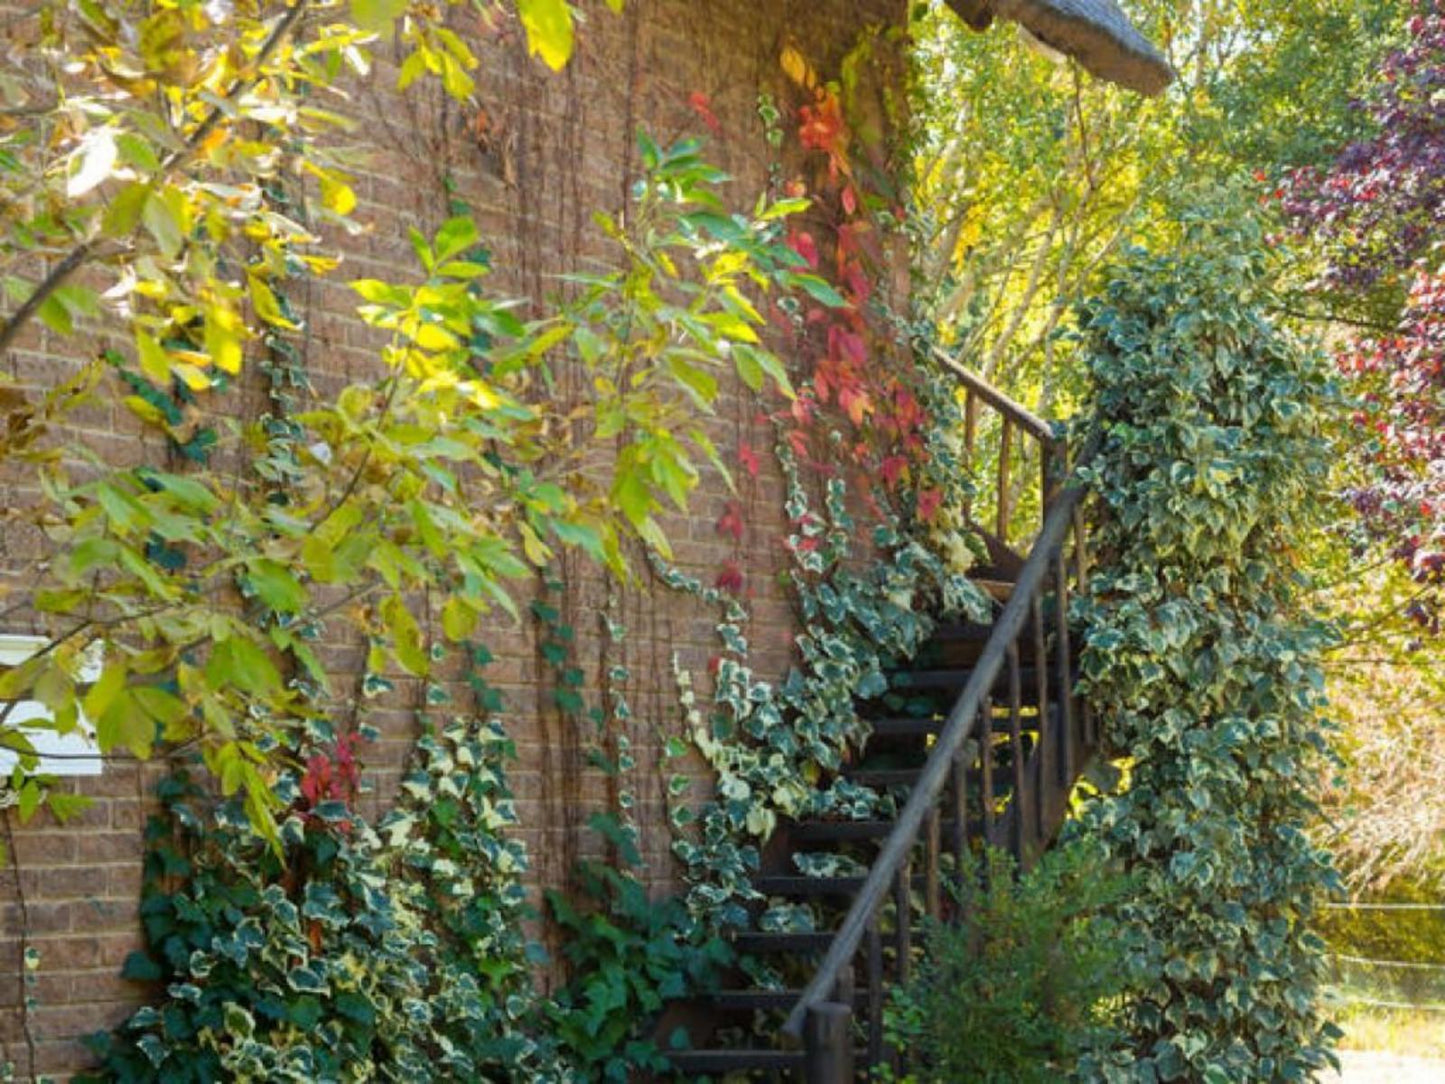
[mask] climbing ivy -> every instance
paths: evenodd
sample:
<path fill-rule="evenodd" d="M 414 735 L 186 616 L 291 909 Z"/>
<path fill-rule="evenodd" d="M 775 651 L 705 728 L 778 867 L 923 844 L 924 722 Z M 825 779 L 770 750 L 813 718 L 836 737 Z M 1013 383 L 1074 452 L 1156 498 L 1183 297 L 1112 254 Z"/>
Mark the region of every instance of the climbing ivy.
<path fill-rule="evenodd" d="M 663 1072 L 669 1066 L 655 1034 L 658 1015 L 668 1003 L 718 986 L 721 968 L 732 961 L 731 948 L 676 898 L 651 899 L 642 878 L 645 871 L 634 814 L 636 761 L 625 729 L 633 714 L 624 689 L 630 673 L 616 656 L 627 630 L 614 618 L 615 591 L 600 616 L 604 658 L 603 703 L 588 707 L 584 673 L 575 660 L 576 633 L 557 606 L 564 582 L 546 576 L 541 596 L 530 607 L 539 629 L 539 651 L 552 672 L 552 702 L 566 725 L 587 734 L 588 762 L 609 779 L 609 808 L 592 813 L 587 825 L 608 844 L 607 860 L 583 860 L 573 872 L 566 891 L 545 890 L 546 911 L 561 935 L 566 980 L 554 996 L 537 1002 L 538 1021 L 560 1058 L 584 1079 L 625 1082 L 637 1071 Z"/>
<path fill-rule="evenodd" d="M 686 867 L 693 909 L 723 927 L 748 924 L 746 901 L 757 896 L 748 879 L 758 868 L 759 850 L 782 817 L 832 816 L 865 817 L 877 809 L 880 796 L 837 775 L 850 753 L 861 749 L 870 731 L 856 709 L 859 701 L 888 693 L 890 666 L 911 658 L 929 637 L 939 616 L 959 614 L 986 621 L 990 611 L 986 595 L 915 535 L 918 526 L 888 512 L 871 529 L 872 560 L 860 561 L 856 539 L 860 527 L 848 506 L 848 486 L 839 476 L 824 481 L 822 507 L 815 509 L 791 445 L 783 439 L 776 450 L 787 484 L 786 510 L 791 530 L 785 541 L 791 561 L 785 577 L 796 598 L 800 618 L 799 659 L 778 684 L 761 679 L 748 663 L 747 610 L 734 596 L 660 564 L 662 582 L 722 608 L 717 630 L 723 651 L 717 661 L 711 711 L 704 717 L 689 673 L 674 661 L 684 722 L 683 733 L 668 742 L 668 755 L 679 758 L 694 746 L 717 774 L 717 794 L 695 810 L 680 800 L 690 785 L 680 772 L 669 779 L 673 826 L 683 832 L 674 847 Z"/>
<path fill-rule="evenodd" d="M 294 735 L 292 745 L 305 765 L 282 775 L 275 787 L 286 814 L 278 824 L 282 848 L 272 847 L 249 821 L 239 800 L 216 804 L 183 773 L 161 784 L 162 812 L 150 821 L 141 912 L 148 946 L 126 960 L 123 977 L 165 984 L 160 1002 L 142 1008 L 116 1032 L 91 1040 L 102 1064 L 92 1081 L 159 1081 L 560 1080 L 568 1077 L 546 1045 L 530 1037 L 535 1006 L 529 966 L 541 957 L 521 932 L 530 912 L 520 880 L 527 861 L 522 845 L 503 836 L 516 821 L 503 769 L 512 747 L 490 712 L 499 704 L 494 690 L 474 671 L 471 676 L 473 708 L 436 727 L 427 718 L 396 806 L 373 826 L 353 808 L 359 780 L 355 735 L 339 735 L 320 719 Z M 447 693 L 433 685 L 426 700 L 442 705 Z M 474 648 L 473 665 L 487 662 L 486 652 Z"/>
<path fill-rule="evenodd" d="M 1083 821 L 1136 878 L 1137 889 L 1119 907 L 1134 990 L 1127 1009 L 1128 1049 L 1091 1065 L 1091 1072 L 1106 1080 L 1291 1081 L 1307 1079 L 1329 1062 L 1334 1028 L 1319 1015 L 1320 944 L 1308 929 L 1318 898 L 1337 882 L 1326 857 L 1306 837 L 1313 763 L 1325 750 L 1319 656 L 1328 632 L 1302 611 L 1294 553 L 1317 512 L 1325 468 L 1318 426 L 1331 396 L 1318 360 L 1269 321 L 1270 265 L 1260 233 L 1246 216 L 1185 221 L 1183 250 L 1164 256 L 1135 251 L 1079 319 L 1095 385 L 1093 425 L 1102 433 L 1102 451 L 1084 473 L 1098 496 L 1097 569 L 1077 613 L 1086 630 L 1081 692 L 1106 724 L 1108 741 L 1128 763 L 1128 787 L 1092 802 Z"/>
<path fill-rule="evenodd" d="M 669 770 L 667 789 L 692 911 L 722 928 L 749 924 L 761 849 L 782 817 L 868 817 L 889 799 L 840 777 L 840 769 L 869 736 L 857 703 L 889 692 L 888 668 L 912 658 L 945 614 L 988 619 L 990 602 L 964 575 L 982 549 L 965 512 L 973 487 L 959 445 L 965 428 L 957 397 L 908 340 L 878 289 L 898 224 L 892 196 L 878 187 L 887 150 L 877 115 L 867 108 L 864 73 L 888 51 L 878 35 L 866 34 L 843 62 L 840 82 L 823 81 L 796 45 L 784 48 L 780 65 L 799 98 L 796 135 L 815 179 L 812 190 L 772 169 L 773 184 L 795 195 L 807 190 L 814 203 L 809 215 L 789 225 L 788 244 L 824 284 L 809 282 L 778 303 L 796 343 L 798 398 L 771 415 L 776 459 L 785 483 L 785 583 L 798 616 L 797 658 L 779 683 L 758 676 L 749 661 L 748 616 L 734 568 L 726 567 L 712 587 L 658 559 L 655 565 L 666 586 L 693 594 L 720 611 L 710 707 L 700 703 L 692 675 L 674 659 L 683 726 L 666 743 L 667 760 L 679 764 L 695 749 L 716 775 L 716 793 L 694 804 L 686 772 Z M 778 906 L 757 919 L 765 929 L 798 928 L 812 921 L 804 909 Z M 785 138 L 780 108 L 767 96 L 757 104 L 767 142 L 777 149 Z M 794 857 L 804 874 L 837 867 L 839 855 Z M 717 526 L 740 541 L 745 529 L 739 510 L 731 507 Z M 757 454 L 745 446 L 739 454 L 748 473 L 757 474 Z"/>

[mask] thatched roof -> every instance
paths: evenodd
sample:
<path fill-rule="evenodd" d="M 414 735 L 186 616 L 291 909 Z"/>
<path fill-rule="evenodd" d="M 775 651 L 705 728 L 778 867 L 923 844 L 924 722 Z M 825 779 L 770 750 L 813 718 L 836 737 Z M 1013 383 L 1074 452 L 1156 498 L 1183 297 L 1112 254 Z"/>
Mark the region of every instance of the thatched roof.
<path fill-rule="evenodd" d="M 976 31 L 986 28 L 996 16 L 1017 22 L 1044 44 L 1075 59 L 1092 74 L 1147 95 L 1159 94 L 1172 82 L 1175 74 L 1163 56 L 1130 22 L 1114 0 L 947 0 L 950 6 Z"/>

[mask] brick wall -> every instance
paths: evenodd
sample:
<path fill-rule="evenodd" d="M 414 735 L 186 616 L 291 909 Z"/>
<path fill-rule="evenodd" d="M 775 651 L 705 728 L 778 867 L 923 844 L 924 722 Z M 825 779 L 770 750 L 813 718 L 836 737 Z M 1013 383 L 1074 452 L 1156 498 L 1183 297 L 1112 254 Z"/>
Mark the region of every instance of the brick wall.
<path fill-rule="evenodd" d="M 707 95 L 723 130 L 709 154 L 735 178 L 729 189 L 739 207 L 749 205 L 764 185 L 772 156 L 754 112 L 760 90 L 787 97 L 779 50 L 794 43 L 821 73 L 830 73 L 868 25 L 902 20 L 904 0 L 629 0 L 623 16 L 589 3 L 574 62 L 560 75 L 527 58 L 515 24 L 464 25 L 482 59 L 476 98 L 483 116 L 429 90 L 402 100 L 388 90 L 393 73 L 384 63 L 351 100 L 369 156 L 356 188 L 367 233 L 333 240 L 346 256 L 341 271 L 306 288 L 307 366 L 321 395 L 372 371 L 375 344 L 351 316 L 350 278 L 395 276 L 413 265 L 405 227 L 433 228 L 447 216 L 443 177 L 452 176 L 494 253 L 498 290 L 543 300 L 566 287 L 554 277 L 603 256 L 589 217 L 595 209 L 618 210 L 636 170 L 633 133 L 641 125 L 663 141 L 703 127 L 687 103 L 693 91 Z M 119 964 L 138 943 L 135 909 L 140 879 L 141 829 L 157 767 L 118 763 L 79 787 L 96 801 L 76 822 L 61 828 L 41 817 L 21 830 L 9 819 L 17 867 L 0 877 L 0 1040 L 24 1067 L 26 1043 L 19 1024 L 19 933 L 25 926 L 41 960 L 30 1029 L 39 1071 L 63 1077 L 86 1064 L 77 1037 L 120 1021 L 148 992 L 118 978 Z M 564 885 L 569 868 L 592 844 L 582 826 L 605 792 L 604 781 L 584 768 L 587 737 L 553 711 L 532 628 L 504 629 L 489 642 L 498 659 L 487 676 L 505 692 L 520 760 L 511 771 L 535 884 Z M 674 652 L 701 678 L 716 648 L 712 613 L 643 580 L 615 594 L 628 637 L 613 662 L 628 666 L 643 849 L 659 887 L 672 877 L 657 752 L 660 736 L 679 724 L 671 669 Z M 747 525 L 742 564 L 753 603 L 753 661 L 761 673 L 781 673 L 792 655 L 793 617 L 775 582 L 781 556 L 782 486 L 766 455 L 761 475 L 739 482 Z M 731 495 L 716 477 L 697 496 L 689 515 L 667 525 L 680 563 L 710 580 L 736 549 L 714 526 Z M 579 661 L 594 687 L 600 671 L 598 616 L 608 589 L 595 572 L 574 556 L 565 561 L 564 618 L 577 628 Z M 369 717 L 385 737 L 371 753 L 371 813 L 385 808 L 414 732 L 405 689 Z M 132 426 L 125 411 L 98 407 L 79 420 L 86 440 L 114 464 L 158 461 L 164 450 Z M 0 363 L 29 390 L 52 386 L 71 366 L 75 345 L 38 331 Z M 732 388 L 720 400 L 712 434 L 727 457 L 743 442 L 766 449 L 772 430 L 757 420 L 757 399 Z M 18 526 L 0 541 L 0 573 L 21 573 L 39 543 Z M 24 478 L 3 478 L 0 499 L 17 508 L 29 498 Z M 357 645 L 340 638 L 326 648 L 342 661 L 357 658 Z M 241 403 L 260 401 L 255 387 L 242 393 Z M 2 631 L 27 631 L 14 620 Z"/>

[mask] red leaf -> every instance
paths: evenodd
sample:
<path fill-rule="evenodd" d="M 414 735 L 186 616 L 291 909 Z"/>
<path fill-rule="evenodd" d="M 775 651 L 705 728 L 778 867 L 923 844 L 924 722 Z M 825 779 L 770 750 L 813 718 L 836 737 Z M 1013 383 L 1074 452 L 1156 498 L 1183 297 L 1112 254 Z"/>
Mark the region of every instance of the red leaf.
<path fill-rule="evenodd" d="M 723 513 L 717 521 L 716 528 L 719 534 L 731 536 L 735 542 L 740 542 L 744 532 L 744 524 L 740 502 L 735 501 L 729 501 Z"/>
<path fill-rule="evenodd" d="M 734 595 L 741 595 L 744 583 L 743 574 L 736 562 L 729 561 L 724 564 L 715 581 L 715 587 Z"/>
<path fill-rule="evenodd" d="M 819 265 L 819 256 L 816 243 L 809 232 L 795 229 L 791 231 L 788 240 L 789 245 L 810 268 L 816 270 Z"/>
<path fill-rule="evenodd" d="M 689 106 L 715 136 L 722 136 L 722 126 L 712 109 L 709 97 L 700 91 L 693 91 L 688 98 Z"/>
<path fill-rule="evenodd" d="M 884 458 L 881 465 L 881 472 L 884 482 L 890 489 L 894 487 L 907 468 L 908 462 L 906 457 L 899 455 L 892 455 Z"/>
<path fill-rule="evenodd" d="M 926 522 L 932 520 L 942 503 L 943 495 L 939 489 L 927 489 L 919 492 L 918 496 L 917 507 L 919 518 Z"/>
<path fill-rule="evenodd" d="M 741 465 L 751 477 L 757 478 L 760 468 L 760 458 L 748 443 L 741 443 L 738 450 L 738 458 Z"/>

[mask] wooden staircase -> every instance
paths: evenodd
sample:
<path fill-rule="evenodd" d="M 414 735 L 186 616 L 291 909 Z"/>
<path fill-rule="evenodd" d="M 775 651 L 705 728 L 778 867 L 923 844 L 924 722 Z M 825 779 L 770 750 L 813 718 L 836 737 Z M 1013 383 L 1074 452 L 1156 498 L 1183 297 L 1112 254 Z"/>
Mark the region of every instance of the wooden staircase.
<path fill-rule="evenodd" d="M 770 902 L 765 915 L 788 917 L 736 936 L 735 945 L 744 962 L 737 988 L 720 990 L 685 1017 L 695 1049 L 667 1053 L 678 1078 L 690 1080 L 802 1080 L 811 1084 L 844 1084 L 874 1078 L 878 1066 L 899 1066 L 902 1054 L 885 1046 L 883 1012 L 890 987 L 906 981 L 921 946 L 914 934 L 923 915 L 947 921 L 957 905 L 947 886 L 965 854 L 989 845 L 1011 851 L 1025 867 L 1049 843 L 1065 817 L 1072 787 L 1099 742 L 1092 721 L 1073 693 L 1075 657 L 1067 617 L 1069 599 L 1088 572 L 1079 489 L 1065 484 L 1069 451 L 1045 423 L 942 357 L 967 390 L 965 446 L 971 457 L 985 459 L 996 483 L 986 536 L 993 559 L 981 575 L 995 601 L 993 622 L 944 624 L 908 667 L 892 675 L 888 694 L 858 706 L 873 728 L 864 754 L 843 773 L 883 796 L 874 819 L 801 821 L 780 825 L 753 886 Z M 1015 461 L 1030 461 L 1039 468 L 1037 512 L 1043 522 L 1023 544 L 1011 540 L 1020 506 Z M 981 449 L 979 414 L 985 408 L 996 414 L 992 450 Z"/>

